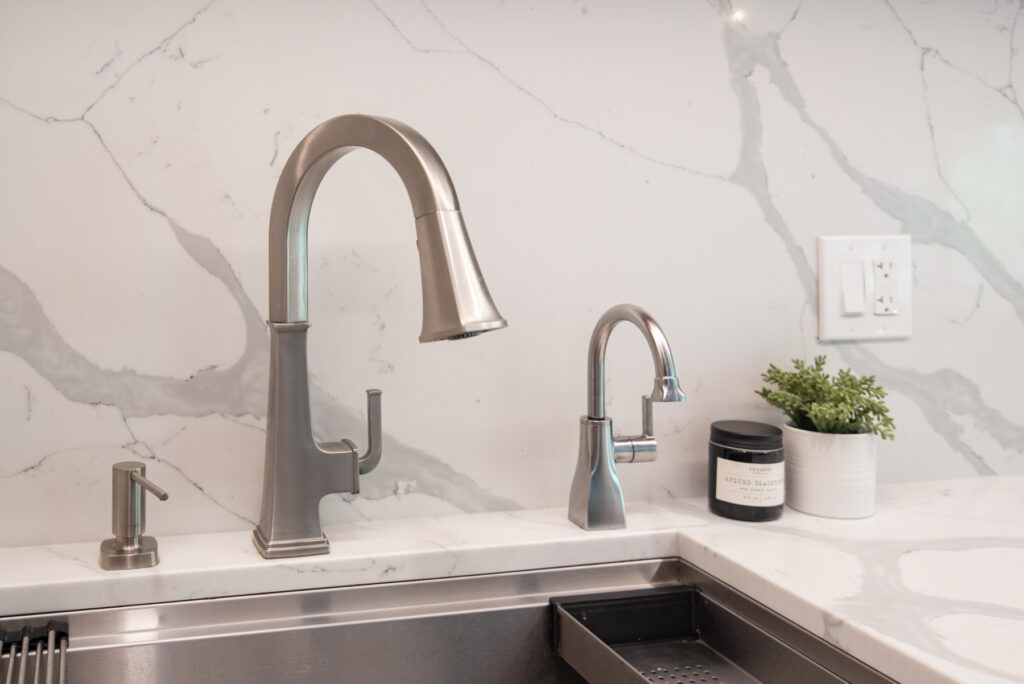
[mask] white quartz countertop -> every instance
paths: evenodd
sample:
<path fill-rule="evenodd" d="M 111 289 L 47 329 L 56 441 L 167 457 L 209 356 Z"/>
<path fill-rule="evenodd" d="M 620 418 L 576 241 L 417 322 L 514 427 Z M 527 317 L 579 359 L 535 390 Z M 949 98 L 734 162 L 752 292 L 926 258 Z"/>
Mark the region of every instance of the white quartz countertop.
<path fill-rule="evenodd" d="M 682 557 L 900 682 L 1024 682 L 1024 475 L 882 486 L 875 517 L 848 521 L 812 517 L 787 509 L 780 520 L 770 523 L 739 523 L 710 514 L 703 499 L 628 505 L 626 530 L 585 533 L 566 520 L 564 509 L 480 514 L 328 526 L 331 554 L 305 558 L 268 561 L 258 556 L 247 531 L 160 538 L 160 565 L 153 569 L 107 572 L 98 567 L 98 542 L 0 549 L 0 616 L 256 593 L 479 574 L 605 562 L 671 557 Z"/>

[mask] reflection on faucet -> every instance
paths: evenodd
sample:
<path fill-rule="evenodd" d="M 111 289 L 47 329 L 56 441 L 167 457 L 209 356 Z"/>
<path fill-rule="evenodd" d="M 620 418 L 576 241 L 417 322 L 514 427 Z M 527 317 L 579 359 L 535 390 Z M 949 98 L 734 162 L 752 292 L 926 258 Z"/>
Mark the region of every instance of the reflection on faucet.
<path fill-rule="evenodd" d="M 581 417 L 578 462 L 571 488 L 568 514 L 571 521 L 585 529 L 615 529 L 625 527 L 625 505 L 615 463 L 651 461 L 657 457 L 657 445 L 653 433 L 652 401 L 667 402 L 682 402 L 685 397 L 679 386 L 671 351 L 664 333 L 650 314 L 635 305 L 623 304 L 611 308 L 598 320 L 591 338 L 588 357 L 588 415 Z M 643 435 L 625 437 L 613 436 L 611 419 L 605 416 L 605 356 L 608 340 L 614 327 L 621 321 L 629 321 L 638 327 L 647 341 L 654 359 L 656 373 L 652 394 L 643 397 L 642 412 Z"/>
<path fill-rule="evenodd" d="M 321 528 L 318 507 L 321 498 L 330 493 L 359 491 L 359 476 L 375 468 L 381 457 L 380 390 L 368 390 L 369 447 L 366 455 L 360 458 L 356 445 L 347 439 L 331 444 L 316 444 L 311 429 L 306 348 L 306 334 L 309 326 L 307 308 L 307 225 L 314 195 L 325 174 L 338 159 L 355 149 L 366 148 L 383 156 L 399 174 L 410 197 L 415 218 L 423 298 L 423 323 L 420 342 L 468 337 L 507 326 L 492 301 L 472 250 L 451 180 L 437 153 L 421 135 L 401 122 L 379 117 L 348 115 L 328 120 L 310 132 L 297 146 L 283 168 L 272 203 L 270 222 L 270 311 L 271 357 L 264 481 L 260 521 L 252 536 L 263 557 L 274 558 L 328 553 L 329 544 Z"/>

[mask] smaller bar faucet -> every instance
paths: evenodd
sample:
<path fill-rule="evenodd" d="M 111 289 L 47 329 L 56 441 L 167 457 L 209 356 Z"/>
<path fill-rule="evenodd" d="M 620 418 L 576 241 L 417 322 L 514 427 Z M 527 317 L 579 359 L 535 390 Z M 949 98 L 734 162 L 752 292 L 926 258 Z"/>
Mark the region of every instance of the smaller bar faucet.
<path fill-rule="evenodd" d="M 368 448 L 363 456 L 351 440 L 319 444 L 312 435 L 306 345 L 308 326 L 308 222 L 313 198 L 326 173 L 338 159 L 357 149 L 371 149 L 390 163 L 402 180 L 412 203 L 420 261 L 423 307 L 422 342 L 470 337 L 508 325 L 492 301 L 472 249 L 451 179 L 436 151 L 419 133 L 398 120 L 362 115 L 344 115 L 322 122 L 301 140 L 283 167 L 272 202 L 269 232 L 269 287 L 270 373 L 263 494 L 259 524 L 253 532 L 254 544 L 265 559 L 329 553 L 329 543 L 321 527 L 318 505 L 328 493 L 359 492 L 359 476 L 374 470 L 381 458 L 381 390 L 367 390 L 368 418 Z"/>
<path fill-rule="evenodd" d="M 578 461 L 570 493 L 568 518 L 582 529 L 617 529 L 626 527 L 624 499 L 615 463 L 651 461 L 657 457 L 657 445 L 653 432 L 652 402 L 683 402 L 685 397 L 679 386 L 671 350 L 662 329 L 649 313 L 635 305 L 623 304 L 610 308 L 597 322 L 590 341 L 588 360 L 588 414 L 581 417 Z M 656 374 L 652 394 L 642 397 L 642 434 L 635 436 L 613 436 L 612 420 L 605 415 L 605 358 L 608 339 L 615 326 L 622 321 L 631 322 L 639 328 L 647 341 L 654 359 Z"/>

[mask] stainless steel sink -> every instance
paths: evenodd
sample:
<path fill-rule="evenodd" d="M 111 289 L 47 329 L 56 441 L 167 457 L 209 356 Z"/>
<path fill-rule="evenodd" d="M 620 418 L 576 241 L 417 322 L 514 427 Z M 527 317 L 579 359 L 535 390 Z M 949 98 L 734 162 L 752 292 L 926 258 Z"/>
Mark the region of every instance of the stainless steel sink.
<path fill-rule="evenodd" d="M 668 635 L 657 648 L 677 641 L 709 648 L 741 669 L 755 663 L 806 661 L 833 678 L 814 681 L 890 682 L 870 668 L 678 559 L 669 559 L 564 568 L 492 575 L 385 584 L 1 618 L 0 629 L 10 634 L 56 621 L 68 623 L 67 681 L 71 684 L 99 682 L 251 684 L 255 682 L 455 683 L 476 682 L 538 684 L 633 680 L 598 678 L 577 673 L 580 661 L 622 656 L 597 636 L 571 653 L 554 615 L 571 614 L 572 597 L 621 597 L 623 592 L 655 592 L 654 596 L 671 596 L 678 587 L 692 588 L 694 601 L 714 604 L 718 630 L 715 643 L 701 642 L 701 635 Z M 11 664 L 6 652 L 0 660 L 0 682 L 4 681 Z M 794 679 L 765 678 L 755 666 L 754 681 L 799 681 Z M 678 681 L 656 676 L 636 681 Z M 551 607 L 551 597 L 559 597 L 560 607 Z M 662 613 L 673 610 L 667 599 Z"/>

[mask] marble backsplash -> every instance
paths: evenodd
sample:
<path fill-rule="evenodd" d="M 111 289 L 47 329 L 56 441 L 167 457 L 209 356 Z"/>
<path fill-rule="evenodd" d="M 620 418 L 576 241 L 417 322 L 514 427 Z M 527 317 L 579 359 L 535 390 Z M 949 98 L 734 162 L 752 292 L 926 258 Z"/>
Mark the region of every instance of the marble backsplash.
<path fill-rule="evenodd" d="M 111 463 L 140 459 L 171 499 L 149 504 L 148 531 L 154 535 L 249 528 L 258 516 L 267 389 L 267 221 L 276 178 L 293 146 L 316 124 L 338 114 L 358 112 L 397 117 L 419 130 L 441 154 L 455 183 L 478 259 L 508 329 L 465 341 L 419 345 L 420 293 L 412 214 L 401 184 L 388 164 L 368 153 L 352 154 L 330 171 L 317 196 L 310 223 L 310 362 L 317 435 L 365 444 L 364 387 L 383 388 L 385 453 L 357 497 L 327 496 L 320 510 L 328 522 L 565 505 L 576 457 L 578 420 L 586 406 L 586 349 L 592 326 L 608 306 L 629 301 L 649 309 L 670 337 L 687 403 L 655 406 L 660 459 L 620 469 L 627 500 L 693 496 L 705 489 L 708 424 L 720 418 L 782 419 L 753 394 L 768 363 L 827 352 L 833 364 L 876 375 L 889 392 L 898 438 L 881 446 L 880 478 L 887 482 L 1024 472 L 1024 167 L 1024 2 L 997 0 L 699 2 L 360 0 L 284 3 L 225 0 L 82 3 L 15 0 L 0 4 L 0 273 L 0 547 L 109 537 Z M 816 341 L 815 236 L 907 233 L 914 239 L 914 335 L 903 342 L 821 344 Z M 636 432 L 653 365 L 640 334 L 620 326 L 609 345 L 608 408 L 620 432 Z"/>

